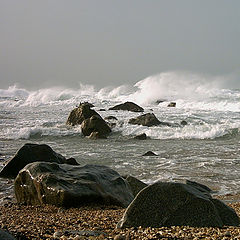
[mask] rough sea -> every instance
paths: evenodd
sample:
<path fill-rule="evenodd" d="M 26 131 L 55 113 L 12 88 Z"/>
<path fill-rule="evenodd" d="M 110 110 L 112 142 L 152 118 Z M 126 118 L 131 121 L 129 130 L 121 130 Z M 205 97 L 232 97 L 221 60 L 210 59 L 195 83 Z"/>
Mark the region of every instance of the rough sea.
<path fill-rule="evenodd" d="M 204 184 L 221 194 L 234 193 L 240 193 L 240 89 L 227 89 L 228 85 L 224 79 L 212 78 L 211 79 L 198 75 L 173 72 L 168 72 L 149 77 L 138 82 L 134 85 L 124 85 L 117 87 L 109 87 L 98 89 L 94 86 L 79 84 L 79 89 L 70 89 L 62 87 L 34 90 L 28 90 L 15 85 L 5 89 L 0 89 L 0 170 L 8 160 L 12 158 L 19 148 L 26 143 L 44 143 L 49 145 L 57 152 L 67 157 L 73 157 L 81 164 L 100 164 L 109 166 L 123 175 L 129 174 L 147 183 L 152 183 L 159 180 L 164 181 L 183 181 L 187 179 Z M 108 139 L 90 140 L 82 135 L 80 126 L 73 127 L 65 125 L 70 111 L 81 103 L 86 101 L 94 104 L 94 108 L 102 117 L 113 116 L 117 117 L 116 125 Z M 154 113 L 159 120 L 170 123 L 174 126 L 146 127 L 128 124 L 129 119 L 143 114 L 125 111 L 110 111 L 109 108 L 126 101 L 133 101 L 144 108 L 144 113 Z M 0 199 L 12 197 L 13 191 L 12 182 L 5 179 L 0 179 Z M 150 139 L 146 140 L 136 140 L 132 138 L 137 135 L 145 132 Z M 158 155 L 153 157 L 141 156 L 148 151 L 152 151 Z M 166 107 L 171 102 L 176 102 L 176 107 Z M 180 124 L 183 119 L 188 123 L 185 127 Z M 107 111 L 98 111 L 103 108 Z"/>

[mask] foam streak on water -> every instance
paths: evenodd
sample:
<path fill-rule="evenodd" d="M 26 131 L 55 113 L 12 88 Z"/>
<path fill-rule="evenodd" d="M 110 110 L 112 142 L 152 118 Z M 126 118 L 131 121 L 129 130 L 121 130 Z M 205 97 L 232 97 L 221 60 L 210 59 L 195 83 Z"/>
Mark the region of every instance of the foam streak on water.
<path fill-rule="evenodd" d="M 194 74 L 179 72 L 167 72 L 141 80 L 132 86 L 125 85 L 117 87 L 108 87 L 101 89 L 97 89 L 93 86 L 80 84 L 79 89 L 70 89 L 58 87 L 30 91 L 13 85 L 7 89 L 0 89 L 0 167 L 26 142 L 41 143 L 47 143 L 56 151 L 68 157 L 75 157 L 81 164 L 90 163 L 104 164 L 113 168 L 123 174 L 129 173 L 147 182 L 162 180 L 182 181 L 186 179 L 198 181 L 218 190 L 222 193 L 231 192 L 239 192 L 240 170 L 240 158 L 239 154 L 240 140 L 240 91 L 236 89 L 227 89 L 223 78 L 215 77 L 205 77 Z M 95 105 L 94 109 L 104 117 L 112 115 L 118 118 L 117 124 L 112 133 L 107 140 L 92 141 L 82 136 L 80 127 L 70 127 L 65 124 L 69 113 L 76 106 L 83 101 L 89 101 Z M 109 111 L 108 108 L 125 101 L 133 101 L 144 107 L 145 113 L 150 112 L 155 114 L 160 121 L 172 123 L 172 127 L 165 126 L 151 127 L 138 126 L 128 124 L 128 120 L 141 114 L 122 111 Z M 132 137 L 145 132 L 151 139 L 144 141 L 133 140 Z M 140 155 L 150 150 L 160 155 L 156 157 L 144 157 Z M 172 101 L 176 102 L 177 108 L 166 107 Z M 182 120 L 188 122 L 186 126 L 181 125 Z M 108 111 L 98 111 L 104 108 Z M 156 103 L 159 99 L 163 101 Z"/>

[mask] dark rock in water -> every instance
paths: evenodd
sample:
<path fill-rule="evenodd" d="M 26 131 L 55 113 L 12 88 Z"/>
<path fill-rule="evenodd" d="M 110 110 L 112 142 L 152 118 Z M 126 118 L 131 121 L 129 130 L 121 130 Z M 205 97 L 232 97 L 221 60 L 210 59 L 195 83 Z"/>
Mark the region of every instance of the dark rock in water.
<path fill-rule="evenodd" d="M 158 155 L 151 151 L 149 151 L 145 153 L 141 156 L 158 156 Z"/>
<path fill-rule="evenodd" d="M 67 159 L 60 154 L 56 153 L 51 147 L 45 144 L 34 144 L 28 143 L 23 146 L 23 147 L 19 149 L 15 156 L 10 160 L 0 173 L 0 177 L 7 178 L 15 178 L 20 170 L 30 163 L 39 161 L 50 162 L 55 162 L 61 164 L 66 163 L 71 164 L 72 161 L 68 163 Z M 75 166 L 76 162 L 74 162 Z"/>
<path fill-rule="evenodd" d="M 75 160 L 77 159 L 71 158 L 67 159 L 66 160 L 66 164 L 75 165 L 79 165 L 77 161 Z"/>
<path fill-rule="evenodd" d="M 126 179 L 129 184 L 131 189 L 134 196 L 134 197 L 144 188 L 148 186 L 147 184 L 141 181 L 134 177 L 129 175 L 129 176 L 126 177 Z"/>
<path fill-rule="evenodd" d="M 163 102 L 165 102 L 165 100 L 158 100 L 154 103 L 159 104 Z"/>
<path fill-rule="evenodd" d="M 0 239 L 3 240 L 15 240 L 17 239 L 10 234 L 0 229 Z"/>
<path fill-rule="evenodd" d="M 107 139 L 106 135 L 102 135 L 98 132 L 92 132 L 89 137 L 89 139 L 94 139 L 92 140 L 101 139 Z"/>
<path fill-rule="evenodd" d="M 108 125 L 100 116 L 95 115 L 83 121 L 81 125 L 82 132 L 84 136 L 90 136 L 92 132 L 98 132 L 99 134 L 99 136 L 107 136 L 110 132 L 111 134 L 111 129 Z"/>
<path fill-rule="evenodd" d="M 202 184 L 198 183 L 194 181 L 186 180 L 186 184 L 191 186 L 197 189 L 202 192 L 211 195 L 209 194 L 214 192 L 208 187 Z"/>
<path fill-rule="evenodd" d="M 135 227 L 140 227 L 138 226 L 146 227 L 181 226 L 204 227 L 222 227 L 225 225 L 239 226 L 240 221 L 234 210 L 227 206 L 222 202 L 216 199 L 212 199 L 211 196 L 206 195 L 197 189 L 184 183 L 157 182 L 145 188 L 139 193 L 128 207 L 124 214 L 122 219 L 118 224 L 118 228 Z"/>
<path fill-rule="evenodd" d="M 187 121 L 183 120 L 182 120 L 180 124 L 183 126 L 186 126 L 188 124 Z"/>
<path fill-rule="evenodd" d="M 103 119 L 108 120 L 113 120 L 117 121 L 118 119 L 114 116 L 108 116 Z"/>
<path fill-rule="evenodd" d="M 171 126 L 171 124 L 169 123 L 159 121 L 153 113 L 146 113 L 148 114 L 144 114 L 138 117 L 130 119 L 128 123 L 131 124 L 138 125 L 149 126 L 147 127 L 162 125 L 167 126 Z"/>
<path fill-rule="evenodd" d="M 124 207 L 127 207 L 133 199 L 132 193 L 128 183 L 115 171 L 106 166 L 96 165 L 74 166 L 65 164 L 61 164 L 41 162 L 37 162 L 29 164 L 23 169 L 19 173 L 15 180 L 14 186 L 16 198 L 18 203 L 23 203 L 29 205 L 35 205 L 50 204 L 62 207 L 75 207 L 93 204 L 116 205 Z"/>
<path fill-rule="evenodd" d="M 125 110 L 135 112 L 143 112 L 144 110 L 143 108 L 132 102 L 125 102 L 125 103 L 117 105 L 111 108 L 108 109 L 111 110 Z"/>
<path fill-rule="evenodd" d="M 147 135 L 144 133 L 139 135 L 138 135 L 133 138 L 135 139 L 142 140 L 146 140 L 147 139 Z"/>
<path fill-rule="evenodd" d="M 80 106 L 72 110 L 67 120 L 66 124 L 74 126 L 77 125 L 79 125 L 85 120 L 92 117 L 92 116 L 96 115 L 100 117 L 100 115 L 95 111 L 91 109 L 91 105 L 90 105 L 87 103 L 83 103 L 79 105 Z"/>
<path fill-rule="evenodd" d="M 106 109 L 99 109 L 99 111 L 106 111 Z"/>
<path fill-rule="evenodd" d="M 167 107 L 176 107 L 176 102 L 170 102 Z"/>
<path fill-rule="evenodd" d="M 79 107 L 85 105 L 85 106 L 89 106 L 89 108 L 95 107 L 93 104 L 86 101 L 85 102 L 81 103 L 83 102 L 80 102 Z"/>

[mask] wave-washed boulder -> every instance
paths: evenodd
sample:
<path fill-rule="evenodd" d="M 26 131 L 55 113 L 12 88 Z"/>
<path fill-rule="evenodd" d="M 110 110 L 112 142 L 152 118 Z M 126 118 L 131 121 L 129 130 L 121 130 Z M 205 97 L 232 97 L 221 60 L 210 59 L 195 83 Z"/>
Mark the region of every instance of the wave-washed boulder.
<path fill-rule="evenodd" d="M 133 118 L 129 120 L 129 124 L 138 125 L 149 126 L 147 127 L 156 126 L 162 125 L 165 126 L 171 126 L 171 124 L 166 122 L 162 122 L 158 120 L 156 116 L 152 113 L 147 113 L 145 114 L 144 114 L 135 118 Z"/>
<path fill-rule="evenodd" d="M 83 121 L 95 115 L 96 115 L 100 117 L 100 115 L 94 110 L 90 108 L 94 106 L 90 104 L 86 102 L 87 103 L 80 103 L 80 105 L 76 108 L 71 111 L 67 120 L 66 124 L 74 126 L 76 125 L 80 125 Z"/>
<path fill-rule="evenodd" d="M 126 210 L 121 221 L 118 224 L 118 228 L 135 227 L 143 226 L 142 227 L 184 226 L 201 227 L 223 227 L 224 225 L 229 226 L 239 226 L 240 222 L 236 212 L 231 208 L 218 199 L 213 199 L 209 194 L 204 191 L 200 191 L 198 187 L 196 188 L 192 185 L 180 183 L 166 182 L 157 182 L 145 188 L 140 192 L 138 194 Z"/>
<path fill-rule="evenodd" d="M 98 138 L 104 138 L 112 131 L 111 129 L 105 121 L 99 116 L 95 115 L 83 121 L 81 125 L 82 132 L 84 136 L 90 136 L 93 132 L 98 133 Z"/>
<path fill-rule="evenodd" d="M 17 202 L 29 205 L 35 205 L 50 204 L 63 207 L 76 207 L 84 205 L 97 204 L 112 205 L 116 205 L 124 207 L 127 207 L 133 199 L 133 194 L 126 180 L 125 180 L 115 171 L 106 166 L 96 165 L 74 166 L 63 164 L 40 162 L 28 164 L 23 170 L 22 168 L 15 180 L 14 186 Z"/>
<path fill-rule="evenodd" d="M 15 178 L 20 170 L 24 168 L 27 164 L 34 162 L 40 161 L 49 162 L 55 162 L 60 164 L 64 164 L 64 163 L 72 165 L 78 165 L 78 164 L 74 158 L 67 159 L 63 156 L 61 154 L 57 153 L 49 146 L 45 144 L 37 144 L 27 143 L 22 147 L 18 150 L 14 157 L 8 161 L 8 162 L 1 171 L 0 173 L 0 177 L 5 178 Z"/>
<path fill-rule="evenodd" d="M 117 105 L 111 108 L 108 109 L 111 110 L 125 110 L 135 112 L 143 112 L 144 110 L 143 108 L 132 102 L 125 102 L 125 103 Z"/>

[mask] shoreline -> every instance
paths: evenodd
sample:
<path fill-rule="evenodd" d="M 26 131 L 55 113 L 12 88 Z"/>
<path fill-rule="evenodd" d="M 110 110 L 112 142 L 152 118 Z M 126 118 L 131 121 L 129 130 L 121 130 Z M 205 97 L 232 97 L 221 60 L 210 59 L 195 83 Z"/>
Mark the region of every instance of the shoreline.
<path fill-rule="evenodd" d="M 50 205 L 38 206 L 28 206 L 11 202 L 9 202 L 0 207 L 0 228 L 10 232 L 19 239 L 43 239 L 47 240 L 60 239 L 113 239 L 117 240 L 138 239 L 172 239 L 170 240 L 185 239 L 240 239 L 240 227 L 227 226 L 222 228 L 204 227 L 192 227 L 184 226 L 153 228 L 139 228 L 116 229 L 116 225 L 123 215 L 125 209 L 117 206 L 85 206 L 77 208 L 73 208 L 65 209 Z M 234 200 L 234 202 L 226 204 L 233 208 L 240 217 L 240 194 L 233 195 L 229 195 L 214 197 L 226 201 Z"/>

